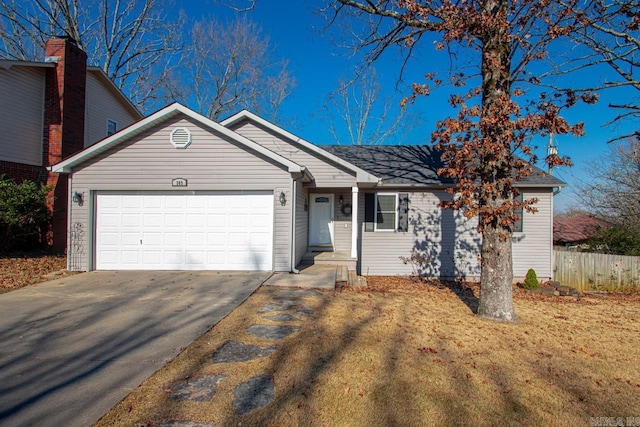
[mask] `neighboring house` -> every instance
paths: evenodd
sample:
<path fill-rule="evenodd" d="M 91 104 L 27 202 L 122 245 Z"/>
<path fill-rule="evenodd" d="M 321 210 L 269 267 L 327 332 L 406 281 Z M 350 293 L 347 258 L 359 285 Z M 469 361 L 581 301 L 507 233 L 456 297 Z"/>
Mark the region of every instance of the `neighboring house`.
<path fill-rule="evenodd" d="M 111 81 L 99 67 L 87 67 L 85 52 L 78 48 L 74 42 L 66 37 L 46 41 L 45 62 L 32 62 L 8 60 L 0 60 L 0 112 L 0 173 L 19 182 L 25 179 L 45 183 L 54 187 L 50 202 L 53 213 L 51 244 L 58 250 L 64 249 L 67 242 L 67 199 L 68 191 L 67 178 L 46 170 L 51 166 L 115 132 L 121 130 L 142 117 L 139 112 Z"/>
<path fill-rule="evenodd" d="M 555 245 L 562 246 L 576 246 L 585 244 L 587 240 L 593 236 L 597 231 L 611 227 L 610 223 L 604 220 L 597 218 L 594 215 L 586 214 L 562 220 L 558 220 L 554 222 L 553 240 Z"/>
<path fill-rule="evenodd" d="M 413 266 L 402 261 L 416 252 L 423 255 L 422 274 L 437 277 L 478 277 L 481 237 L 476 231 L 477 220 L 467 220 L 460 212 L 440 209 L 439 202 L 452 196 L 444 191 L 451 183 L 436 176 L 439 154 L 423 146 L 318 147 L 244 110 L 219 124 L 177 104 L 173 104 L 53 167 L 53 171 L 72 175 L 70 192 L 81 195 L 86 204 L 72 204 L 70 223 L 74 229 L 86 231 L 83 240 L 69 252 L 69 268 L 74 270 L 115 269 L 165 269 L 188 270 L 228 269 L 293 271 L 308 251 L 334 251 L 337 259 L 356 265 L 361 275 L 385 275 L 412 274 Z M 552 277 L 552 234 L 553 190 L 564 183 L 537 170 L 537 174 L 519 185 L 526 198 L 538 197 L 538 214 L 523 213 L 522 230 L 514 234 L 514 275 L 522 278 L 531 267 L 542 277 Z"/>

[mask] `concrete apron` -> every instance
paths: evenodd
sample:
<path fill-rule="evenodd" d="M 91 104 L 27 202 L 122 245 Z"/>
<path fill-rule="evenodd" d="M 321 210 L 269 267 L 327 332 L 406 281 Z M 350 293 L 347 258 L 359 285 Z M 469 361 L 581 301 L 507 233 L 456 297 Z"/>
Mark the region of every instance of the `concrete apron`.
<path fill-rule="evenodd" d="M 92 272 L 63 278 L 0 295 L 0 426 L 84 426 L 91 425 L 132 390 L 240 304 L 270 276 L 270 272 Z"/>
<path fill-rule="evenodd" d="M 327 290 L 335 290 L 336 276 L 336 272 L 337 266 L 333 265 L 312 265 L 300 270 L 300 274 L 284 273 L 275 273 L 263 284 L 269 286 L 295 287 L 304 288 L 311 288 Z"/>

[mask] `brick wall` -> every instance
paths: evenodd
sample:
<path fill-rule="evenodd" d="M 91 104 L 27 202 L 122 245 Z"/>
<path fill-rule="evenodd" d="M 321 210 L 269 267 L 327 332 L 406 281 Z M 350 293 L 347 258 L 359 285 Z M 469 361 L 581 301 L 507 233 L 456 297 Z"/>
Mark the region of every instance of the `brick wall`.
<path fill-rule="evenodd" d="M 46 182 L 48 177 L 48 173 L 44 167 L 40 166 L 30 165 L 0 160 L 0 173 L 14 180 L 15 182 L 20 183 L 25 180 L 40 182 Z"/>
<path fill-rule="evenodd" d="M 66 38 L 55 38 L 47 41 L 45 54 L 48 59 L 57 62 L 56 68 L 47 69 L 45 96 L 45 110 L 43 139 L 43 166 L 50 166 L 82 150 L 84 145 L 84 132 L 86 88 L 86 53 L 79 48 L 73 40 Z M 53 211 L 52 225 L 49 242 L 55 250 L 65 250 L 67 242 L 67 221 L 68 199 L 67 176 L 48 172 L 46 183 L 55 187 L 49 198 L 49 203 Z"/>

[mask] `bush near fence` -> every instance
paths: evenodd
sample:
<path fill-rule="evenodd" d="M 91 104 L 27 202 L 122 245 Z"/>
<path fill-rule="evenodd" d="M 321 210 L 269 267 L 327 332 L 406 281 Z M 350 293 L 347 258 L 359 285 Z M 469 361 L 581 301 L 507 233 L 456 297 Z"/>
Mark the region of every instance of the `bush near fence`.
<path fill-rule="evenodd" d="M 557 247 L 554 250 L 554 280 L 558 281 L 565 285 L 571 286 L 581 291 L 639 292 L 640 292 L 640 257 L 571 251 Z"/>

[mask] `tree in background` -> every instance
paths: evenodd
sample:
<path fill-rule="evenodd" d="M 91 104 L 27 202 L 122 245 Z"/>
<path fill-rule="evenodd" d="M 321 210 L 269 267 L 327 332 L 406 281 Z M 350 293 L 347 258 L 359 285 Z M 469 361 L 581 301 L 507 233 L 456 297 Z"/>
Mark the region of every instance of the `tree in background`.
<path fill-rule="evenodd" d="M 609 149 L 607 155 L 600 156 L 590 162 L 587 170 L 590 181 L 578 186 L 578 194 L 583 204 L 587 209 L 598 217 L 602 218 L 629 232 L 640 232 L 640 141 L 630 138 L 614 143 Z"/>
<path fill-rule="evenodd" d="M 235 112 L 242 108 L 248 108 L 271 119 L 278 117 L 280 105 L 293 89 L 294 83 L 285 61 L 276 61 L 268 38 L 255 23 L 241 18 L 224 25 L 213 20 L 187 25 L 189 18 L 173 9 L 170 0 L 113 0 L 91 1 L 69 0 L 7 0 L 0 3 L 0 57 L 19 60 L 42 60 L 45 41 L 55 36 L 68 35 L 88 54 L 88 64 L 99 66 L 123 92 L 143 111 L 153 111 L 177 99 L 181 99 L 195 110 L 215 120 L 223 113 Z M 250 10 L 255 4 L 254 0 L 229 4 L 236 10 Z"/>
<path fill-rule="evenodd" d="M 153 109 L 168 102 L 173 97 L 171 77 L 176 55 L 181 49 L 180 35 L 182 17 L 170 15 L 167 10 L 167 3 L 163 0 L 134 0 L 130 1 L 110 0 L 88 2 L 77 0 L 7 0 L 0 3 L 0 56 L 11 59 L 24 60 L 41 60 L 45 42 L 52 37 L 65 35 L 73 38 L 88 55 L 88 64 L 99 66 L 110 78 L 139 108 Z"/>
<path fill-rule="evenodd" d="M 626 88 L 640 92 L 640 40 L 639 34 L 640 22 L 640 3 L 636 0 L 590 0 L 583 5 L 579 16 L 580 24 L 574 32 L 568 34 L 577 45 L 586 48 L 583 55 L 574 56 L 571 62 L 571 67 L 575 70 L 603 65 L 614 71 L 620 79 L 603 81 L 585 90 L 602 90 L 618 88 Z M 612 138 L 613 141 L 633 137 L 640 141 L 640 130 L 637 124 L 640 117 L 640 106 L 637 102 L 619 103 L 610 103 L 609 107 L 621 111 L 609 124 L 631 123 L 635 129 Z"/>
<path fill-rule="evenodd" d="M 394 101 L 391 97 L 382 98 L 380 92 L 381 88 L 375 68 L 370 67 L 352 81 L 340 80 L 338 84 L 338 88 L 330 97 L 327 107 L 326 113 L 328 117 L 329 130 L 337 144 L 365 145 L 376 145 L 384 143 L 390 140 L 397 144 L 412 130 L 421 124 L 420 118 L 414 114 L 407 115 L 407 109 L 399 106 L 399 102 Z M 340 122 L 337 126 L 334 117 Z"/>
<path fill-rule="evenodd" d="M 407 61 L 423 40 L 433 43 L 440 50 L 448 49 L 451 65 L 447 81 L 461 90 L 450 98 L 450 105 L 458 110 L 458 115 L 439 121 L 431 139 L 442 152 L 446 167 L 438 171 L 440 175 L 454 179 L 457 187 L 451 190 L 459 196 L 441 204 L 444 208 L 462 209 L 467 218 L 479 217 L 478 231 L 482 233 L 483 241 L 481 255 L 481 290 L 478 314 L 483 317 L 516 322 L 512 296 L 512 236 L 514 224 L 518 219 L 517 208 L 535 212 L 534 199 L 518 201 L 518 189 L 513 186 L 515 182 L 530 175 L 536 158 L 529 143 L 534 135 L 584 134 L 582 124 L 570 125 L 561 115 L 561 111 L 579 101 L 596 102 L 596 97 L 588 93 L 544 93 L 536 87 L 540 82 L 533 66 L 543 67 L 550 58 L 549 49 L 581 25 L 578 18 L 579 1 L 488 0 L 453 2 L 442 0 L 420 1 L 410 0 L 390 1 L 334 0 L 326 10 L 332 23 L 345 19 L 350 21 L 356 50 L 365 52 L 365 61 L 373 62 L 391 47 L 398 47 L 407 53 Z M 428 95 L 432 87 L 443 83 L 436 73 L 428 72 L 424 83 L 415 83 L 409 101 L 420 95 Z M 545 161 L 554 166 L 569 164 L 568 159 L 551 154 Z M 469 64 L 478 72 L 470 76 L 463 73 Z"/>
<path fill-rule="evenodd" d="M 242 109 L 248 109 L 272 121 L 278 120 L 282 103 L 295 87 L 295 82 L 288 70 L 287 61 L 274 61 L 275 54 L 270 44 L 269 37 L 262 34 L 262 30 L 259 25 L 241 16 L 225 25 L 212 19 L 196 23 L 193 27 L 190 34 L 189 48 L 184 52 L 181 64 L 181 82 L 183 97 L 187 103 L 193 103 L 199 112 L 211 119 L 218 120 L 221 115 L 234 113 Z"/>

